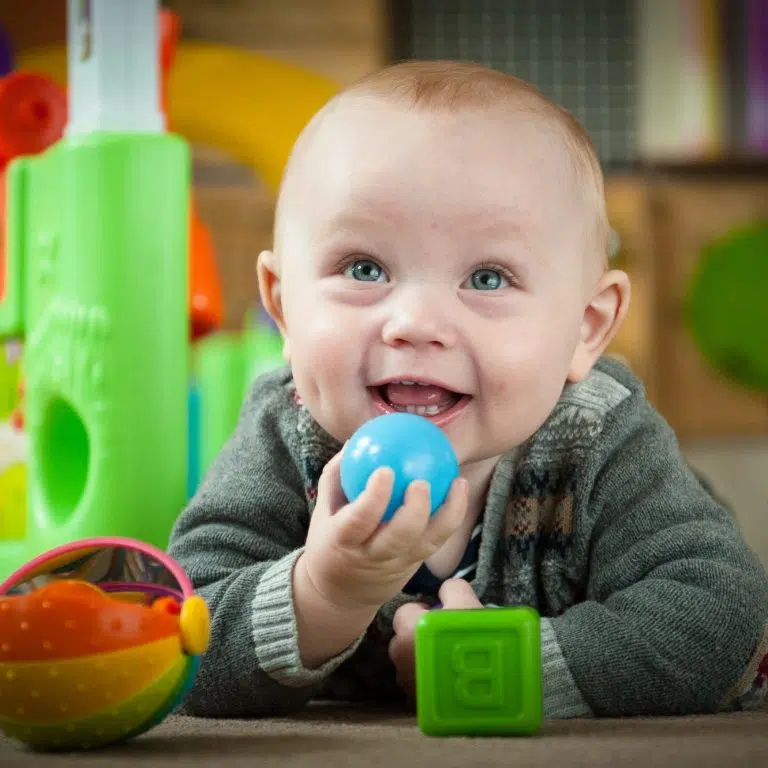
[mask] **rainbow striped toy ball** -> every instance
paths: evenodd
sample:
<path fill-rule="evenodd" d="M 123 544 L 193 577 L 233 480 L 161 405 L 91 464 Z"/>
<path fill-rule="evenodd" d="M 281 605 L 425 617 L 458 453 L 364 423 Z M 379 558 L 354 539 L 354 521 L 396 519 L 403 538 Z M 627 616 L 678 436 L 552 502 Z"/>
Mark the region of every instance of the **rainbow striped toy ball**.
<path fill-rule="evenodd" d="M 75 542 L 38 557 L 0 585 L 0 729 L 10 737 L 39 750 L 89 749 L 126 741 L 154 727 L 175 709 L 192 683 L 209 638 L 210 621 L 207 607 L 176 563 L 160 550 L 130 539 L 107 538 Z"/>

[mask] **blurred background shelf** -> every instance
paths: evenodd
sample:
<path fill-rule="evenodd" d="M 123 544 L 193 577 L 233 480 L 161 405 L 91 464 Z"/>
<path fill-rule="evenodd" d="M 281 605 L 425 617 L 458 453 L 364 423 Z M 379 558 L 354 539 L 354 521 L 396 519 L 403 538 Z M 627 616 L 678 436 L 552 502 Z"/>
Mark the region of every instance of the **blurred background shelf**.
<path fill-rule="evenodd" d="M 736 179 L 754 179 L 768 181 L 768 159 L 757 157 L 733 156 L 716 160 L 669 161 L 624 163 L 616 163 L 603 167 L 607 176 L 630 174 L 647 177 L 665 177 L 692 178 L 704 181 L 710 180 L 716 183 Z"/>
<path fill-rule="evenodd" d="M 464 58 L 482 61 L 533 81 L 549 96 L 569 109 L 589 128 L 606 170 L 609 215 L 621 245 L 613 263 L 631 273 L 633 296 L 629 318 L 610 351 L 623 356 L 646 383 L 650 397 L 674 427 L 689 457 L 740 510 L 740 520 L 768 563 L 768 393 L 754 393 L 726 379 L 703 358 L 684 320 L 684 299 L 702 251 L 711 240 L 739 227 L 768 217 L 768 0 L 284 0 L 168 0 L 167 5 L 183 15 L 183 36 L 249 48 L 315 69 L 345 84 L 389 61 L 410 58 Z M 271 242 L 273 201 L 256 176 L 218 151 L 199 145 L 194 148 L 196 192 L 201 216 L 213 232 L 226 300 L 226 327 L 237 330 L 256 299 L 255 256 Z M 19 48 L 64 40 L 64 0 L 0 1 L 0 20 Z"/>

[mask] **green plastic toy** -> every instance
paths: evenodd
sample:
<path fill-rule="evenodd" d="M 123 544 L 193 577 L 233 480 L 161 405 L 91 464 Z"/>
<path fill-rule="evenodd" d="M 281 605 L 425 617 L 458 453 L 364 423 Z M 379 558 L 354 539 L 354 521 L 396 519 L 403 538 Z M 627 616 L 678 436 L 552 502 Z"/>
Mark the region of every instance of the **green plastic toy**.
<path fill-rule="evenodd" d="M 421 731 L 428 736 L 478 736 L 531 735 L 539 729 L 543 720 L 543 704 L 539 614 L 527 607 L 466 610 L 435 610 L 423 614 L 415 630 L 417 716 Z"/>
<path fill-rule="evenodd" d="M 20 344 L 10 342 L 4 345 L 0 343 L 0 541 L 8 539 L 21 539 L 25 535 L 26 523 L 26 437 L 15 422 L 15 416 L 19 407 Z"/>
<path fill-rule="evenodd" d="M 734 230 L 706 245 L 690 283 L 685 309 L 688 324 L 694 340 L 705 359 L 717 370 L 733 382 L 756 392 L 768 393 L 768 222 L 758 222 Z"/>
<path fill-rule="evenodd" d="M 5 278 L 0 303 L 0 338 L 23 339 L 24 427 L 28 440 L 26 527 L 23 539 L 0 542 L 0 580 L 43 552 L 74 540 L 106 536 L 132 538 L 163 549 L 187 493 L 189 332 L 188 215 L 190 160 L 188 143 L 165 130 L 160 94 L 157 0 L 125 2 L 67 0 L 68 120 L 64 137 L 38 155 L 18 157 L 8 166 Z"/>
<path fill-rule="evenodd" d="M 173 135 L 110 132 L 64 139 L 40 156 L 15 160 L 9 170 L 7 292 L 0 305 L 0 335 L 24 336 L 25 428 L 29 438 L 28 481 L 28 520 L 25 540 L 0 544 L 0 578 L 38 554 L 70 540 L 106 535 L 134 538 L 165 548 L 172 523 L 184 503 L 186 495 L 188 344 L 186 233 L 189 161 L 187 144 Z"/>

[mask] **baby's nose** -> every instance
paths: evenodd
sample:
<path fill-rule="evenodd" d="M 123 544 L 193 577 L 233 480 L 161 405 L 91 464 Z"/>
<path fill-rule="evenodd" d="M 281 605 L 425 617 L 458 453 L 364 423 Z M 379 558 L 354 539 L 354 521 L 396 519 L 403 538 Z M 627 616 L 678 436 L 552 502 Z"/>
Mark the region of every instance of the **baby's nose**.
<path fill-rule="evenodd" d="M 454 321 L 451 317 L 445 299 L 439 300 L 435 297 L 419 296 L 412 295 L 394 306 L 382 329 L 382 338 L 385 343 L 395 347 L 404 345 L 450 347 L 456 345 L 456 331 Z"/>

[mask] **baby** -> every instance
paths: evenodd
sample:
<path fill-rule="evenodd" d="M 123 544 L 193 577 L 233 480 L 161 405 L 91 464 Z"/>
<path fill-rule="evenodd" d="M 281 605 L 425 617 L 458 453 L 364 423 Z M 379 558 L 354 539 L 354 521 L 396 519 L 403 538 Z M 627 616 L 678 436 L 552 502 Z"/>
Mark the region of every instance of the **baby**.
<path fill-rule="evenodd" d="M 405 701 L 414 691 L 413 632 L 420 615 L 439 600 L 446 609 L 528 605 L 540 612 L 544 703 L 546 717 L 698 713 L 754 706 L 768 689 L 768 577 L 731 516 L 687 467 L 671 429 L 646 401 L 642 386 L 623 365 L 602 356 L 626 314 L 630 292 L 627 274 L 607 267 L 608 227 L 600 166 L 586 133 L 574 118 L 521 80 L 478 65 L 450 62 L 402 63 L 367 77 L 328 103 L 303 130 L 287 166 L 277 205 L 273 251 L 260 254 L 257 273 L 264 306 L 281 330 L 288 367 L 258 378 L 244 406 L 239 425 L 173 530 L 170 548 L 212 610 L 212 641 L 183 709 L 189 714 L 236 717 L 291 713 L 314 697 Z M 436 516 L 429 518 L 429 486 L 415 481 L 393 520 L 380 525 L 392 484 L 391 469 L 378 469 L 359 498 L 348 504 L 339 485 L 339 457 L 344 443 L 365 420 L 392 411 L 417 412 L 441 427 L 454 446 L 462 472 Z"/>

